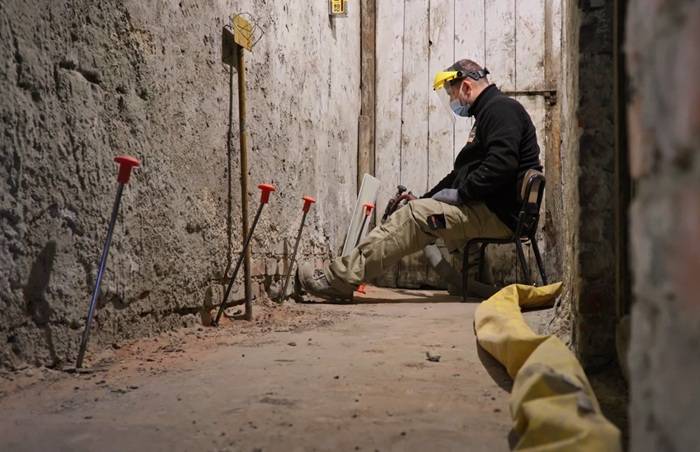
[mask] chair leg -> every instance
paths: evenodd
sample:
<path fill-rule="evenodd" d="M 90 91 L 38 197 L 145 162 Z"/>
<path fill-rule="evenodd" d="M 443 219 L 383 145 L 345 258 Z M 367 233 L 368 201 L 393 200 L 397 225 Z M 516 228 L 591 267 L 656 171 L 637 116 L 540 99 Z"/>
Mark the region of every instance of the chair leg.
<path fill-rule="evenodd" d="M 464 248 L 463 257 L 462 280 L 462 299 L 465 303 L 467 301 L 468 279 L 469 257 L 469 247 L 470 243 L 466 243 L 468 244 Z"/>
<path fill-rule="evenodd" d="M 478 277 L 480 282 L 483 282 L 483 278 L 485 266 L 485 253 L 488 243 L 482 243 L 480 249 L 479 262 L 478 273 Z"/>
<path fill-rule="evenodd" d="M 519 260 L 523 271 L 525 283 L 529 285 L 531 284 L 529 269 L 522 247 L 522 243 L 521 240 L 515 240 L 515 244 Z M 516 277 L 516 283 L 517 281 L 517 275 Z"/>
<path fill-rule="evenodd" d="M 531 237 L 530 240 L 536 260 L 537 264 L 543 284 L 544 285 L 548 284 L 541 255 L 536 241 L 534 237 Z"/>

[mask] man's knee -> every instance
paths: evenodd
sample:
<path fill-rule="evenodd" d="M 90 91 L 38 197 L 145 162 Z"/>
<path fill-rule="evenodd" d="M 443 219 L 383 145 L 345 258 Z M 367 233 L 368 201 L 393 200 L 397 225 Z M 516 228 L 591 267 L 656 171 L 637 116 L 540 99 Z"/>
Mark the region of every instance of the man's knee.
<path fill-rule="evenodd" d="M 438 230 L 447 228 L 447 221 L 442 203 L 432 199 L 431 198 L 413 200 L 408 203 L 408 207 L 414 220 L 424 232 L 431 235 L 435 235 Z"/>
<path fill-rule="evenodd" d="M 419 199 L 413 200 L 408 203 L 409 208 L 413 217 L 418 221 L 425 221 L 429 216 L 438 213 L 444 213 L 440 202 L 434 200 L 429 198 L 425 199 Z"/>

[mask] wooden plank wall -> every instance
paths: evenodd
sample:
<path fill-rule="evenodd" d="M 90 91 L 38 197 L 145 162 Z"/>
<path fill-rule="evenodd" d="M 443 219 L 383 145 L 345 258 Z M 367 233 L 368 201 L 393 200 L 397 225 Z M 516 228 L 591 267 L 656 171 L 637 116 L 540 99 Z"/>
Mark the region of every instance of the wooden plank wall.
<path fill-rule="evenodd" d="M 491 81 L 523 103 L 536 125 L 544 162 L 547 141 L 546 127 L 547 103 L 541 94 L 514 94 L 523 91 L 543 91 L 548 89 L 545 64 L 545 19 L 545 0 L 377 0 L 376 123 L 376 146 L 375 151 L 376 177 L 382 181 L 376 215 L 381 216 L 388 200 L 395 192 L 397 183 L 405 185 L 417 195 L 423 194 L 450 171 L 455 157 L 465 143 L 474 121 L 470 119 L 454 120 L 439 102 L 432 91 L 433 75 L 461 58 L 470 58 L 488 67 Z"/>

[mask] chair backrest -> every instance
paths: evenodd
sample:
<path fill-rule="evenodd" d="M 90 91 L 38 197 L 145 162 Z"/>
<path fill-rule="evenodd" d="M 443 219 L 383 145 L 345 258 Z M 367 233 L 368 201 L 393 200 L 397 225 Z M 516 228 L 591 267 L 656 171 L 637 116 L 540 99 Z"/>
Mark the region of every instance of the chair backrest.
<path fill-rule="evenodd" d="M 522 202 L 515 233 L 517 237 L 525 237 L 532 238 L 537 230 L 539 218 L 539 214 L 544 192 L 545 184 L 545 176 L 539 171 L 532 169 L 526 172 L 524 176 L 520 193 L 520 198 Z"/>

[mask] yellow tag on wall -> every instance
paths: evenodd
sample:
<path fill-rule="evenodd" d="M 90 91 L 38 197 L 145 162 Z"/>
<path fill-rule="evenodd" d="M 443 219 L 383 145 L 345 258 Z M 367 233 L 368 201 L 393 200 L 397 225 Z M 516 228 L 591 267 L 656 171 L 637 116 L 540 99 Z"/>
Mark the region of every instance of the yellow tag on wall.
<path fill-rule="evenodd" d="M 347 0 L 329 0 L 329 8 L 331 16 L 347 16 Z"/>
<path fill-rule="evenodd" d="M 253 40 L 253 26 L 250 22 L 240 15 L 236 15 L 233 19 L 234 42 L 240 46 L 250 51 L 252 50 Z"/>

